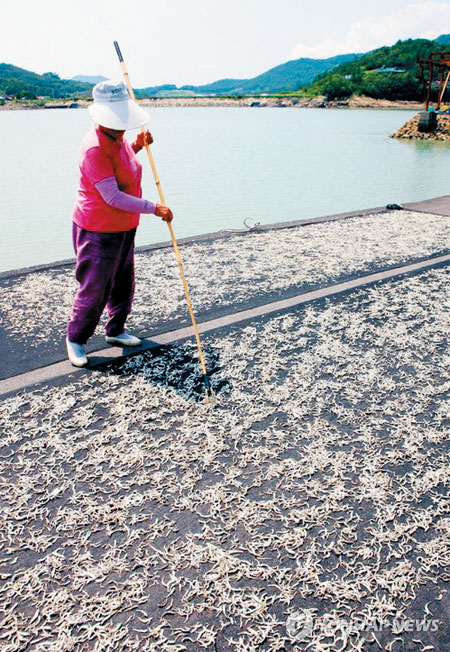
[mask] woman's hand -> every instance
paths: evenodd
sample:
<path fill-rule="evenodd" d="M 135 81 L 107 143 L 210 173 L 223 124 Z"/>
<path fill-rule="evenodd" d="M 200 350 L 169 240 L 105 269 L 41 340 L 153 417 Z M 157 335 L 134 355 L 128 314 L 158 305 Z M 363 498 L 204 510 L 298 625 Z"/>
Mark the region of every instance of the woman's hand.
<path fill-rule="evenodd" d="M 166 206 L 161 204 L 157 204 L 156 206 L 155 213 L 156 216 L 161 217 L 163 221 L 170 222 L 173 220 L 173 214 L 170 208 Z"/>
<path fill-rule="evenodd" d="M 139 133 L 135 141 L 132 145 L 133 151 L 137 153 L 146 145 L 150 145 L 154 142 L 151 134 L 147 129 L 147 131 Z"/>

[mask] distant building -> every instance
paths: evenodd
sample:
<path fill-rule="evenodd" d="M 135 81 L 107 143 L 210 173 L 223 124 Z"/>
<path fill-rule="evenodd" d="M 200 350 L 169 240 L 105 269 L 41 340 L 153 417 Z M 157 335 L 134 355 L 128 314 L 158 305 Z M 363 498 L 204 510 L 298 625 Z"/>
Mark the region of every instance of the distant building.
<path fill-rule="evenodd" d="M 383 67 L 374 71 L 374 72 L 387 73 L 391 73 L 395 74 L 404 73 L 407 71 L 404 69 L 393 67 L 387 67 L 383 66 Z"/>

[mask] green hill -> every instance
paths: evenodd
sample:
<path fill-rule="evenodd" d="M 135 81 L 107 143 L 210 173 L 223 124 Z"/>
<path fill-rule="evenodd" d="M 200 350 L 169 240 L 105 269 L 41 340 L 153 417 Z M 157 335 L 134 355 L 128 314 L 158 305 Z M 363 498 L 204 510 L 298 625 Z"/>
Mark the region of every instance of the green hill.
<path fill-rule="evenodd" d="M 393 46 L 379 48 L 363 56 L 352 62 L 342 64 L 332 71 L 322 74 L 311 84 L 300 90 L 306 95 L 324 95 L 331 99 L 345 99 L 354 94 L 367 96 L 381 99 L 421 101 L 423 97 L 423 91 L 416 58 L 427 58 L 432 51 L 450 51 L 450 45 L 445 42 L 448 36 L 442 35 L 437 42 L 424 39 L 410 39 L 403 41 L 399 41 Z"/>
<path fill-rule="evenodd" d="M 286 91 L 293 91 L 310 82 L 323 72 L 331 70 L 341 63 L 352 61 L 362 55 L 354 54 L 347 54 L 325 59 L 313 59 L 303 58 L 287 62 L 269 70 L 253 78 L 247 79 L 222 79 L 202 86 L 184 85 L 177 90 L 188 91 L 198 94 L 233 95 L 238 95 L 264 93 L 274 93 Z M 161 87 L 153 87 L 140 89 L 139 96 L 152 95 L 158 92 Z"/>
<path fill-rule="evenodd" d="M 92 87 L 92 84 L 71 80 L 63 80 L 57 74 L 49 72 L 41 75 L 32 72 L 9 64 L 0 63 L 0 96 L 10 96 L 19 99 L 34 99 L 39 96 L 43 96 L 53 98 L 67 98 L 79 95 L 89 95 Z"/>
<path fill-rule="evenodd" d="M 172 84 L 136 89 L 137 97 L 156 96 L 181 96 L 189 94 L 243 95 L 300 91 L 302 95 L 325 95 L 332 99 L 346 98 L 355 93 L 368 95 L 376 98 L 422 100 L 422 91 L 416 57 L 426 57 L 433 50 L 450 51 L 450 35 L 446 34 L 433 41 L 419 39 L 400 41 L 391 47 L 383 47 L 366 54 L 347 54 L 324 59 L 303 58 L 286 62 L 250 79 L 223 79 L 201 86 L 186 85 L 179 87 Z M 61 79 L 57 74 L 49 72 L 42 75 L 5 63 L 0 63 L 0 96 L 14 97 L 18 99 L 34 99 L 40 96 L 54 98 L 89 97 L 94 82 L 105 78 L 97 77 L 78 76 L 70 80 Z"/>
<path fill-rule="evenodd" d="M 282 64 L 252 79 L 224 79 L 202 86 L 191 86 L 187 85 L 180 87 L 170 84 L 136 89 L 137 97 L 161 96 L 199 94 L 236 95 L 258 93 L 272 93 L 295 90 L 300 86 L 310 82 L 323 72 L 331 70 L 343 62 L 350 62 L 362 55 L 348 54 L 321 60 L 303 58 Z M 93 84 L 104 78 L 97 76 L 77 76 L 69 80 L 61 79 L 56 73 L 46 73 L 41 75 L 3 62 L 0 66 L 0 96 L 8 96 L 20 99 L 34 99 L 40 96 L 54 98 L 70 98 L 78 96 L 90 96 Z"/>

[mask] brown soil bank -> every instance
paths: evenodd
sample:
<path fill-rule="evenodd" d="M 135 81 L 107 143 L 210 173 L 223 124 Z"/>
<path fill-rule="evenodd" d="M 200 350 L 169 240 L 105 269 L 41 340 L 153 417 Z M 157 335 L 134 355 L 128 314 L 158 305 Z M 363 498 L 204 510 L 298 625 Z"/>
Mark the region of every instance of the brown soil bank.
<path fill-rule="evenodd" d="M 435 131 L 431 132 L 420 132 L 418 129 L 419 118 L 420 114 L 416 114 L 412 119 L 408 121 L 399 129 L 390 136 L 394 138 L 417 139 L 443 141 L 450 141 L 450 115 L 446 114 L 437 114 L 437 121 L 438 125 Z"/>

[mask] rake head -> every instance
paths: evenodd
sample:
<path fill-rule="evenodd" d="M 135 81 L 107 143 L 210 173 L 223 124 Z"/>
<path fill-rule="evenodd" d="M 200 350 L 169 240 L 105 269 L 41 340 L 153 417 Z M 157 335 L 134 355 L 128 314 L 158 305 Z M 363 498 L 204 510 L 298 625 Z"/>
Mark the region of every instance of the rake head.
<path fill-rule="evenodd" d="M 216 397 L 211 384 L 210 380 L 206 374 L 203 375 L 203 376 L 205 387 L 205 402 L 208 403 L 216 403 L 217 401 Z"/>

